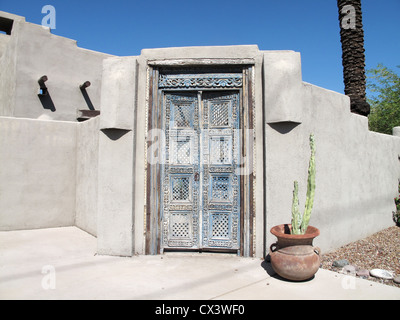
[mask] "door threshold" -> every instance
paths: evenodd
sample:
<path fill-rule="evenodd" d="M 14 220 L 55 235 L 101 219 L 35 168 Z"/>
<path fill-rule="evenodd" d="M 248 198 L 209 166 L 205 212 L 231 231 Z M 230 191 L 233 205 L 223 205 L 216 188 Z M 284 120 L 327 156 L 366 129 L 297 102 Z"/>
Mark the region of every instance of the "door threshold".
<path fill-rule="evenodd" d="M 240 254 L 240 250 L 236 250 L 230 249 L 232 250 L 222 249 L 209 249 L 211 248 L 203 249 L 175 249 L 167 248 L 169 249 L 164 249 L 162 253 L 160 253 L 164 255 L 179 254 L 188 255 L 192 254 L 205 255 L 209 256 L 210 255 L 220 255 L 224 254 L 229 255 L 235 255 L 239 256 Z"/>

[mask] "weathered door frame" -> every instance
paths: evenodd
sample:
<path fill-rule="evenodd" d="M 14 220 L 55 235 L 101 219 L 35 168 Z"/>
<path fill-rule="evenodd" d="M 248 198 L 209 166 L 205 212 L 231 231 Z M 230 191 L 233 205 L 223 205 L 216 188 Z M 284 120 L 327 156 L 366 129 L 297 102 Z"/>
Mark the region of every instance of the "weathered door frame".
<path fill-rule="evenodd" d="M 241 168 L 240 183 L 240 246 L 239 255 L 244 256 L 254 256 L 254 228 L 255 216 L 254 193 L 254 172 L 253 168 L 254 146 L 254 107 L 255 100 L 254 93 L 254 59 L 217 59 L 213 60 L 205 59 L 189 59 L 187 60 L 162 60 L 148 61 L 147 75 L 147 90 L 146 94 L 147 114 L 146 118 L 147 122 L 147 141 L 145 153 L 146 164 L 145 183 L 146 198 L 144 222 L 145 238 L 145 254 L 161 254 L 162 222 L 160 214 L 160 206 L 161 192 L 159 187 L 161 183 L 161 163 L 156 159 L 162 159 L 161 148 L 151 148 L 158 138 L 152 137 L 149 133 L 161 128 L 161 97 L 158 86 L 160 70 L 164 68 L 176 68 L 176 73 L 185 72 L 189 70 L 199 70 L 209 73 L 225 73 L 240 70 L 242 74 L 241 97 L 240 117 L 241 139 L 241 157 L 243 161 Z"/>

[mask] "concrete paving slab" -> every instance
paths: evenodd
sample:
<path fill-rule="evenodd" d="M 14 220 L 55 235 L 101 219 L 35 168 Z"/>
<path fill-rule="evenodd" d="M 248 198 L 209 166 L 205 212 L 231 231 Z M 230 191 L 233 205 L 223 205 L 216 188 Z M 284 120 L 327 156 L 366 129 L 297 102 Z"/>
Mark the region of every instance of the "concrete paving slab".
<path fill-rule="evenodd" d="M 320 269 L 313 280 L 305 282 L 290 282 L 276 276 L 270 266 L 262 260 L 253 258 L 242 258 L 232 254 L 194 253 L 170 253 L 154 256 L 117 257 L 96 255 L 96 238 L 75 227 L 0 232 L 0 299 L 30 299 L 34 300 L 51 299 L 83 299 L 188 300 L 257 300 L 294 299 L 400 299 L 400 289 L 393 287 Z"/>

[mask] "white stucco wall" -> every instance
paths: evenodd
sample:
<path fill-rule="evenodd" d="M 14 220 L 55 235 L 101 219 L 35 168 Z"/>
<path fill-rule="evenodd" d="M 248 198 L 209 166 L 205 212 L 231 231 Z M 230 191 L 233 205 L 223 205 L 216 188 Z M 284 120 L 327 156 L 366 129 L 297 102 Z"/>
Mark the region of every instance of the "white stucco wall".
<path fill-rule="evenodd" d="M 284 223 L 290 223 L 293 186 L 294 179 L 299 181 L 300 208 L 304 210 L 308 167 L 310 154 L 309 141 L 309 134 L 314 132 L 316 143 L 316 187 L 314 207 L 310 224 L 321 229 L 321 234 L 315 241 L 325 252 L 376 232 L 393 225 L 392 213 L 395 209 L 393 199 L 397 194 L 398 178 L 400 178 L 400 164 L 398 158 L 400 154 L 400 138 L 368 131 L 368 119 L 350 112 L 349 97 L 302 82 L 297 98 L 297 102 L 292 104 L 290 108 L 302 110 L 301 123 L 288 122 L 266 123 L 265 129 L 266 143 L 266 216 L 266 233 L 268 246 L 274 242 L 276 238 L 268 232 L 272 226 Z M 268 97 L 266 97 L 266 108 L 268 108 Z"/>
<path fill-rule="evenodd" d="M 91 85 L 85 91 L 94 109 L 100 110 L 100 98 L 102 74 L 102 61 L 110 55 L 77 47 L 76 41 L 51 34 L 50 30 L 41 26 L 26 22 L 24 17 L 0 11 L 0 16 L 13 21 L 11 35 L 0 34 L 0 111 L 0 115 L 11 118 L 2 118 L 0 130 L 2 142 L 1 146 L 2 168 L 0 176 L 3 192 L 1 196 L 0 206 L 6 208 L 1 214 L 0 226 L 4 229 L 36 228 L 56 226 L 75 225 L 92 234 L 97 235 L 97 170 L 99 118 L 80 123 L 76 122 L 77 118 L 77 110 L 88 110 L 89 106 L 79 87 L 84 81 L 90 81 Z M 37 79 L 46 74 L 49 79 L 45 84 L 54 107 L 52 110 L 45 108 L 38 96 L 39 85 Z M 52 155 L 65 155 L 64 159 L 53 164 Z M 7 179 L 9 176 L 14 178 L 9 188 Z M 18 166 L 14 166 L 14 157 L 17 161 Z M 38 178 L 43 174 L 43 179 Z"/>
<path fill-rule="evenodd" d="M 77 124 L 76 157 L 76 201 L 75 224 L 78 227 L 93 235 L 97 236 L 97 214 L 98 192 L 98 168 L 99 134 L 99 117 L 94 118 Z"/>
<path fill-rule="evenodd" d="M 99 117 L 80 123 L 14 118 L 0 117 L 0 183 L 0 230 L 32 229 L 75 225 L 93 235 L 97 235 L 97 187 L 98 165 L 98 139 Z"/>
<path fill-rule="evenodd" d="M 12 116 L 14 108 L 15 102 L 16 71 L 16 70 L 18 37 L 13 35 L 18 34 L 18 26 L 12 30 L 11 35 L 5 34 L 1 34 L 0 39 L 1 43 L 0 50 L 0 70 L 2 71 L 0 74 L 0 116 Z M 25 18 L 0 11 L 0 16 L 14 21 L 15 26 L 25 22 Z"/>
<path fill-rule="evenodd" d="M 103 64 L 103 80 L 101 98 L 101 102 L 104 107 L 100 119 L 98 171 L 98 233 L 98 254 L 129 256 L 135 253 L 144 253 L 139 249 L 134 248 L 142 248 L 143 226 L 143 215 L 140 211 L 135 215 L 134 205 L 135 201 L 135 187 L 143 185 L 144 181 L 136 178 L 135 171 L 136 158 L 135 147 L 135 131 L 137 100 L 137 64 L 136 57 L 112 57 L 105 60 Z M 135 221 L 138 217 L 140 222 L 135 225 Z M 143 157 L 143 151 L 139 154 Z"/>
<path fill-rule="evenodd" d="M 9 230 L 72 226 L 75 221 L 75 189 L 77 123 L 53 121 L 46 121 L 0 117 L 0 230 Z"/>
<path fill-rule="evenodd" d="M 135 231 L 133 227 L 134 216 L 133 205 L 134 201 L 133 196 L 134 177 L 133 172 L 133 132 L 128 130 L 108 129 L 100 132 L 99 146 L 98 197 L 98 227 L 97 231 L 98 245 L 98 254 L 125 256 L 131 256 L 133 253 L 134 238 Z"/>

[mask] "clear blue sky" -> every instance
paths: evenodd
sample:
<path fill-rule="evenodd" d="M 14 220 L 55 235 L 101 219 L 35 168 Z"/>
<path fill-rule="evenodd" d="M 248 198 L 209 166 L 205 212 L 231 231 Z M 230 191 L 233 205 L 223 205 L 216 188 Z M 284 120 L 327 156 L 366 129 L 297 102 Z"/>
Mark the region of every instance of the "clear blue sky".
<path fill-rule="evenodd" d="M 338 92 L 343 92 L 340 37 L 336 0 L 160 0 L 117 0 L 113 1 L 67 0 L 0 0 L 0 10 L 24 16 L 28 22 L 40 24 L 45 15 L 41 11 L 43 6 L 47 4 L 53 5 L 56 10 L 56 28 L 51 33 L 77 40 L 78 46 L 89 49 L 122 56 L 139 55 L 141 49 L 162 47 L 230 45 L 257 44 L 261 50 L 292 50 L 300 52 L 302 57 L 302 69 L 304 81 Z M 367 70 L 381 63 L 397 71 L 396 65 L 400 65 L 400 0 L 362 0 Z"/>

